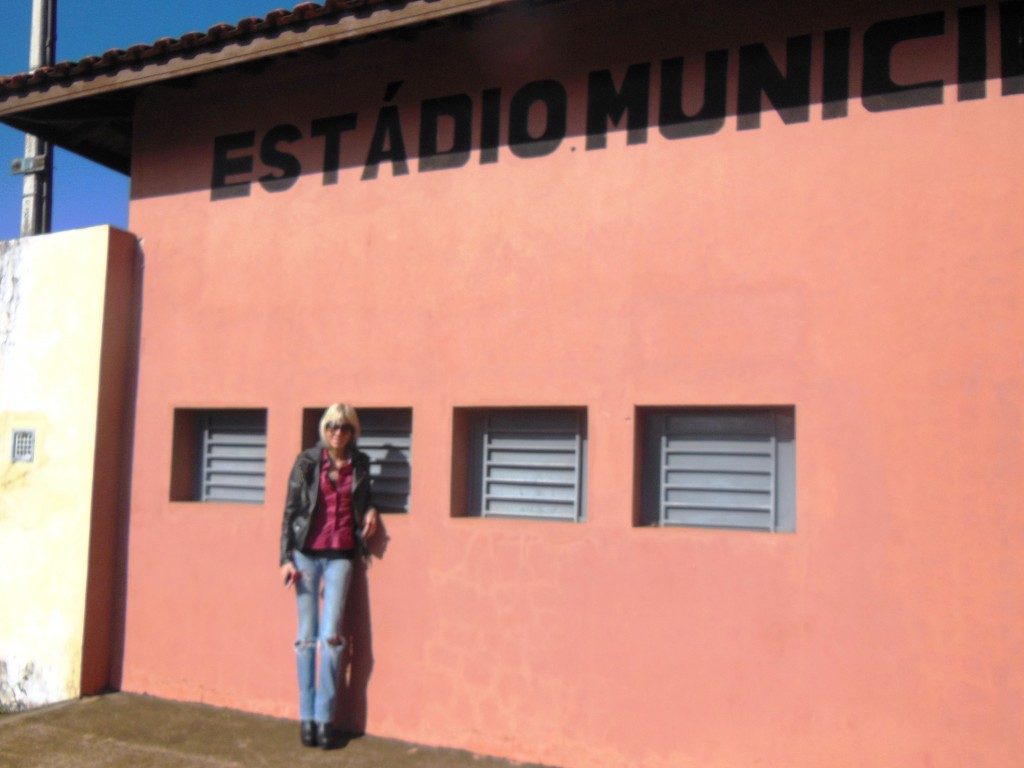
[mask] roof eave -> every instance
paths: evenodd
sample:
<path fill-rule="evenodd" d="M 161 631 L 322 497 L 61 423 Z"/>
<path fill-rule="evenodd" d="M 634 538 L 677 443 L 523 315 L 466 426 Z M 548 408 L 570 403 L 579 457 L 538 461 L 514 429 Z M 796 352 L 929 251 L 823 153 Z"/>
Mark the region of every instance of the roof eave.
<path fill-rule="evenodd" d="M 345 42 L 467 13 L 479 12 L 506 5 L 518 0 L 412 0 L 398 5 L 377 5 L 360 12 L 345 14 L 299 27 L 278 30 L 271 36 L 258 36 L 239 41 L 230 41 L 183 56 L 174 56 L 126 65 L 108 72 L 89 73 L 0 97 L 0 122 L 33 134 L 125 174 L 130 172 L 130 134 L 135 95 L 146 86 L 209 73 L 223 69 L 327 45 Z"/>

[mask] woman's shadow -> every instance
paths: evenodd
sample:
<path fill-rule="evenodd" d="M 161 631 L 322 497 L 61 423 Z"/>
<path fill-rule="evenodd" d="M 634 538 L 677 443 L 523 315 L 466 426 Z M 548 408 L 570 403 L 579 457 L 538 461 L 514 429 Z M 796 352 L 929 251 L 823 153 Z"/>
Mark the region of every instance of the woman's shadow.
<path fill-rule="evenodd" d="M 343 630 L 346 640 L 345 650 L 342 659 L 335 719 L 335 724 L 339 732 L 338 746 L 342 747 L 351 740 L 365 733 L 367 722 L 367 691 L 374 664 L 373 656 L 368 572 L 374 559 L 384 559 L 389 540 L 385 517 L 381 514 L 377 531 L 368 543 L 370 556 L 355 562 L 343 620 Z M 374 479 L 386 481 L 397 474 L 408 478 L 409 464 L 402 452 L 390 448 L 382 465 L 381 475 Z M 409 497 L 406 493 L 403 507 L 407 509 Z"/>
<path fill-rule="evenodd" d="M 343 630 L 346 640 L 345 649 L 341 660 L 340 679 L 338 683 L 335 725 L 338 730 L 337 746 L 342 747 L 351 739 L 360 736 L 365 732 L 367 719 L 367 689 L 373 666 L 372 640 L 367 571 L 368 565 L 367 560 L 359 559 L 355 563 L 343 620 Z M 382 525 L 374 539 L 383 534 Z"/>

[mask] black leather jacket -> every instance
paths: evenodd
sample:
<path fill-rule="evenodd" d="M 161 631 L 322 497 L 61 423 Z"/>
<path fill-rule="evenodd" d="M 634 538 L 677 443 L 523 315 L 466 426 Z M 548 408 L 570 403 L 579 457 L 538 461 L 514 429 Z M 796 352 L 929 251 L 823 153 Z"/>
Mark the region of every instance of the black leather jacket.
<path fill-rule="evenodd" d="M 293 550 L 304 548 L 309 531 L 310 523 L 315 511 L 319 494 L 320 468 L 322 445 L 304 451 L 297 456 L 290 475 L 283 517 L 280 545 L 280 565 L 291 562 Z M 352 505 L 355 538 L 359 552 L 364 556 L 369 552 L 361 535 L 367 510 L 372 506 L 369 475 L 370 461 L 366 454 L 356 450 L 352 456 L 353 470 Z"/>

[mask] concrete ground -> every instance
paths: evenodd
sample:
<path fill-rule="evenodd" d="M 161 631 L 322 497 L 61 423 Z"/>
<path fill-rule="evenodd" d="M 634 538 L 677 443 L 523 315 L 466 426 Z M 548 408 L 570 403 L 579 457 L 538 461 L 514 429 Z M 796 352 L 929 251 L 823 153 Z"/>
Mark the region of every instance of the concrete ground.
<path fill-rule="evenodd" d="M 301 747 L 298 739 L 298 723 L 196 704 L 178 703 L 143 696 L 115 693 L 13 714 L 0 715 L 0 768 L 278 768 L 301 768 L 307 766 L 341 766 L 356 768 L 503 768 L 525 765 L 457 750 L 431 748 L 369 736 L 354 737 L 342 747 L 329 751 Z"/>

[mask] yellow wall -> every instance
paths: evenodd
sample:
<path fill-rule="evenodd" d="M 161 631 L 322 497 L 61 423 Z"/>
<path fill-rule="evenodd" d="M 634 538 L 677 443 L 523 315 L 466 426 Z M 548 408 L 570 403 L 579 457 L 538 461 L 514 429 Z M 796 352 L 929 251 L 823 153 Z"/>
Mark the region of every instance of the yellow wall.
<path fill-rule="evenodd" d="M 3 279 L 0 341 L 0 564 L 0 709 L 15 709 L 75 697 L 81 692 L 83 635 L 93 507 L 93 491 L 104 316 L 112 241 L 124 236 L 104 226 L 1 243 Z M 11 463 L 12 429 L 35 429 L 36 449 L 33 463 Z"/>

